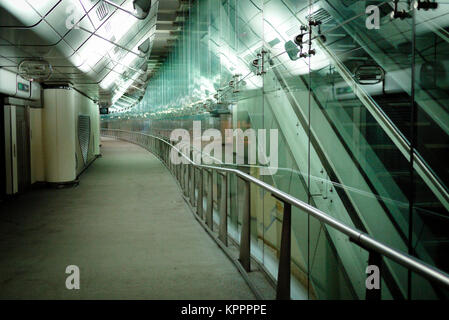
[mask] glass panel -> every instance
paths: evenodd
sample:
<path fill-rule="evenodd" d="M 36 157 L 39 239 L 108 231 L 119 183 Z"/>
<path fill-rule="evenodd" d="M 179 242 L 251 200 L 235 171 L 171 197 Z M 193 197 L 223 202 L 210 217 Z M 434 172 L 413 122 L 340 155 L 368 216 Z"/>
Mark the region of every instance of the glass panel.
<path fill-rule="evenodd" d="M 264 200 L 267 194 L 264 190 L 256 185 L 251 184 L 250 190 L 251 196 L 250 217 L 251 251 L 251 255 L 256 258 L 259 262 L 263 263 L 264 253 L 265 227 L 264 220 L 265 217 L 264 214 Z M 253 174 L 257 176 L 257 173 Z"/>
<path fill-rule="evenodd" d="M 228 228 L 228 232 L 230 236 L 234 241 L 239 242 L 240 240 L 240 226 L 238 222 L 239 212 L 240 207 L 238 205 L 238 199 L 237 178 L 235 174 L 231 174 L 229 177 L 229 190 L 230 200 L 229 207 Z"/>
<path fill-rule="evenodd" d="M 441 22 L 446 18 L 449 7 L 449 3 L 438 3 L 438 8 L 434 10 L 415 10 L 415 42 L 414 55 L 415 59 L 414 80 L 415 113 L 413 115 L 413 142 L 420 159 L 425 163 L 441 185 L 443 190 L 447 192 L 449 184 L 449 171 L 446 159 L 449 155 L 449 135 L 448 83 L 447 76 L 449 53 L 447 52 L 448 44 L 446 35 L 447 31 L 446 23 Z M 428 184 L 420 175 L 420 170 L 415 166 L 413 173 L 413 202 L 414 206 L 413 215 L 413 254 L 433 265 L 447 272 L 449 271 L 449 260 L 445 253 L 449 248 L 448 234 L 449 220 L 448 212 L 449 208 L 447 201 L 441 201 L 438 190 L 433 186 Z M 419 296 L 419 290 L 413 281 L 412 286 L 412 296 Z"/>
<path fill-rule="evenodd" d="M 422 276 L 412 271 L 411 278 L 411 300 L 431 300 L 436 299 L 447 300 L 449 296 L 449 289 L 442 287 L 437 284 L 426 279 Z"/>
<path fill-rule="evenodd" d="M 364 289 L 365 267 L 364 263 L 367 257 L 366 253 L 361 249 L 351 242 L 349 242 L 347 237 L 339 232 L 323 224 L 313 217 L 309 217 L 309 284 L 309 297 L 313 299 L 363 299 Z M 362 255 L 365 259 L 358 259 Z M 358 255 L 352 255 L 356 251 Z M 352 247 L 349 251 L 347 247 Z"/>
<path fill-rule="evenodd" d="M 309 272 L 310 251 L 309 240 L 309 232 L 308 225 L 309 219 L 307 215 L 297 208 L 293 207 L 292 209 L 291 224 L 291 298 L 297 300 L 316 299 L 317 297 L 311 294 Z"/>

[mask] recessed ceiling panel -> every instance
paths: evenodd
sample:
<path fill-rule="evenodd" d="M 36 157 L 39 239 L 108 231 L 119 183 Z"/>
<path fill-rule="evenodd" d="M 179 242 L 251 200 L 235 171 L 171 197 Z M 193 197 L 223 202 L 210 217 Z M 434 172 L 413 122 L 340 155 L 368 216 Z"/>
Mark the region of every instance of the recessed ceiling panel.
<path fill-rule="evenodd" d="M 56 46 L 53 46 L 51 51 L 46 55 L 45 54 L 45 58 L 48 58 L 65 59 L 68 63 L 67 59 L 74 54 L 74 50 L 64 41 L 60 41 Z"/>
<path fill-rule="evenodd" d="M 7 58 L 0 56 L 0 66 L 5 67 L 16 67 L 18 63 L 17 63 L 16 59 Z"/>
<path fill-rule="evenodd" d="M 67 1 L 65 0 L 27 0 L 26 2 L 31 6 L 42 16 L 49 14 L 50 10 L 55 9 L 57 5 L 61 3 Z"/>
<path fill-rule="evenodd" d="M 64 39 L 70 46 L 76 50 L 77 49 L 92 35 L 80 29 L 72 29 L 64 38 Z"/>
<path fill-rule="evenodd" d="M 78 1 L 63 1 L 44 19 L 62 36 L 71 30 L 85 14 L 83 9 L 81 5 Z"/>
<path fill-rule="evenodd" d="M 32 26 L 38 23 L 41 19 L 39 15 L 28 5 L 27 1 L 23 0 L 16 0 L 12 1 L 1 1 L 0 6 L 0 15 L 2 18 L 0 22 L 0 26 L 14 26 L 27 27 Z"/>
<path fill-rule="evenodd" d="M 0 28 L 0 38 L 7 41 L 12 44 L 17 45 L 22 45 L 26 46 L 33 45 L 37 45 L 41 46 L 48 45 L 53 45 L 57 43 L 60 39 L 57 33 L 52 30 L 50 26 L 46 23 L 40 23 L 35 27 L 28 29 L 9 29 Z"/>

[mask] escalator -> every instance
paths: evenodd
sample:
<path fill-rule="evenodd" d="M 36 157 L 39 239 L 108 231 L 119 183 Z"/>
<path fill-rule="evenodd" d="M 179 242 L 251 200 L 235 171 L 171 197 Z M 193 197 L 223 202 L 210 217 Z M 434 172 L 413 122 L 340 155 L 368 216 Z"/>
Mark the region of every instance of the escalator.
<path fill-rule="evenodd" d="M 370 147 L 383 162 L 386 168 L 386 172 L 377 172 L 378 178 L 389 174 L 403 193 L 413 200 L 413 212 L 416 216 L 413 227 L 418 233 L 412 240 L 414 250 L 420 245 L 426 254 L 419 254 L 420 249 L 413 252 L 421 258 L 446 271 L 449 271 L 449 261 L 443 253 L 449 249 L 449 236 L 446 230 L 449 225 L 447 198 L 442 199 L 437 196 L 448 192 L 449 172 L 446 159 L 449 155 L 449 137 L 447 127 L 449 123 L 449 99 L 446 75 L 446 70 L 449 65 L 447 50 L 449 46 L 448 39 L 440 35 L 448 29 L 441 23 L 439 33 L 432 32 L 428 25 L 449 14 L 449 6 L 440 5 L 437 9 L 428 12 L 416 10 L 414 28 L 411 15 L 403 19 L 391 19 L 390 15 L 394 8 L 393 2 L 375 1 L 369 3 L 379 5 L 381 20 L 381 31 L 364 30 L 360 24 L 343 22 L 360 10 L 361 2 L 355 6 L 343 1 L 323 1 L 323 8 L 328 14 L 326 23 L 322 27 L 322 32 L 326 34 L 326 29 L 334 29 L 327 39 L 325 46 L 343 60 L 343 65 L 349 70 L 353 70 L 353 77 L 369 93 L 370 97 L 388 118 L 409 145 L 413 143 L 416 155 L 424 163 L 426 168 L 436 178 L 438 186 L 421 178 L 420 173 L 415 170 L 413 182 L 410 178 L 410 169 L 404 161 L 409 161 L 405 155 L 402 160 L 396 159 L 395 151 L 397 146 L 386 139 L 379 139 L 375 120 L 369 119 L 362 124 L 365 128 L 365 136 Z M 338 95 L 338 84 L 334 84 L 335 91 L 334 102 L 343 107 L 352 103 L 357 99 L 354 94 L 346 92 Z M 371 78 L 359 79 L 356 74 L 362 68 L 374 70 Z M 380 72 L 384 73 L 380 82 L 373 81 Z M 337 51 L 349 44 L 353 45 L 349 50 Z M 336 24 L 342 26 L 338 29 L 337 36 L 333 35 Z M 403 4 L 403 10 L 409 9 L 408 4 Z M 412 63 L 415 68 L 412 80 Z M 373 84 L 362 84 L 369 81 Z M 416 103 L 412 103 L 412 95 Z"/>
<path fill-rule="evenodd" d="M 353 11 L 351 5 L 345 6 L 343 1 L 323 1 L 323 10 L 332 17 L 322 28 L 324 34 L 327 28 L 334 28 L 335 24 L 341 24 L 337 36 L 332 32 L 327 39 L 326 47 L 335 52 L 339 50 L 341 46 L 350 42 L 353 47 L 350 51 L 337 53 L 346 67 L 354 73 L 356 79 L 358 69 L 368 66 L 373 66 L 384 73 L 383 78 L 374 89 L 372 85 L 364 85 L 368 92 L 371 86 L 371 97 L 387 116 L 410 144 L 414 140 L 414 146 L 447 192 L 449 183 L 449 171 L 442 161 L 449 153 L 449 89 L 446 75 L 449 65 L 449 57 L 446 52 L 449 47 L 449 38 L 440 35 L 448 29 L 444 24 L 440 25 L 441 33 L 432 32 L 428 24 L 449 15 L 449 6 L 442 4 L 431 12 L 415 11 L 416 17 L 415 27 L 413 32 L 411 17 L 400 19 L 391 19 L 392 1 L 369 1 L 369 3 L 378 4 L 383 22 L 379 31 L 363 30 L 358 23 L 341 23 L 341 19 L 346 19 L 356 13 L 363 1 L 358 3 Z M 414 128 L 411 124 L 412 94 L 415 101 Z M 414 66 L 413 80 L 411 66 L 413 62 Z M 413 37 L 415 42 L 412 47 Z"/>
<path fill-rule="evenodd" d="M 442 29 L 436 35 L 431 47 L 440 49 L 429 58 L 428 48 L 417 46 L 419 37 L 430 37 L 418 23 L 415 44 L 411 44 L 411 22 L 391 20 L 392 1 L 315 1 L 313 10 L 307 9 L 305 14 L 291 13 L 297 20 L 297 33 L 301 32 L 300 25 L 307 26 L 309 21 L 321 21 L 319 33 L 314 32 L 313 45 L 317 56 L 304 58 L 309 72 L 296 71 L 297 59 L 286 60 L 272 48 L 267 49 L 275 58 L 266 60 L 270 65 L 264 77 L 264 117 L 273 117 L 298 169 L 309 173 L 311 177 L 324 178 L 334 183 L 336 195 L 330 202 L 325 190 L 314 186 L 314 181 L 308 186 L 311 204 L 399 249 L 412 254 L 444 271 L 449 271 L 449 260 L 444 254 L 449 248 L 449 203 L 448 199 L 449 172 L 446 159 L 449 155 L 448 125 L 449 119 L 447 82 L 443 78 L 448 40 L 441 37 Z M 407 272 L 388 263 L 384 276 L 391 296 L 397 298 L 406 297 L 408 288 Z M 356 288 L 359 280 L 355 280 L 354 256 L 364 259 L 360 253 L 347 254 L 352 249 L 329 230 L 326 236 L 335 244 L 335 250 Z M 382 32 L 366 30 L 364 8 L 368 4 L 380 4 Z M 413 285 L 423 291 L 423 295 L 445 297 L 444 293 L 431 285 L 416 281 Z M 258 111 L 247 108 L 253 123 L 257 123 Z M 310 147 L 310 160 L 300 157 Z M 242 99 L 240 106 L 250 105 Z M 414 63 L 415 71 L 412 76 L 411 67 Z M 273 177 L 273 183 L 280 179 Z M 269 22 L 270 15 L 264 17 Z M 292 8 L 283 1 L 287 8 Z"/>

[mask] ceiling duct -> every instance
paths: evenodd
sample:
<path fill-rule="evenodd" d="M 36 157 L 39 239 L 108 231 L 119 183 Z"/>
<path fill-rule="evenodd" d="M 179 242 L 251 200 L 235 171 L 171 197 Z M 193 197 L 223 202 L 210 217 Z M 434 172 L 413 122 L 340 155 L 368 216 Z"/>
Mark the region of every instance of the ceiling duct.
<path fill-rule="evenodd" d="M 44 60 L 23 60 L 18 67 L 18 72 L 21 77 L 27 80 L 32 81 L 36 81 L 41 82 L 49 79 L 53 72 L 52 65 L 51 67 L 50 63 Z"/>
<path fill-rule="evenodd" d="M 97 8 L 96 11 L 97 16 L 99 20 L 100 21 L 101 21 L 107 16 L 109 12 L 107 7 L 102 1 Z"/>

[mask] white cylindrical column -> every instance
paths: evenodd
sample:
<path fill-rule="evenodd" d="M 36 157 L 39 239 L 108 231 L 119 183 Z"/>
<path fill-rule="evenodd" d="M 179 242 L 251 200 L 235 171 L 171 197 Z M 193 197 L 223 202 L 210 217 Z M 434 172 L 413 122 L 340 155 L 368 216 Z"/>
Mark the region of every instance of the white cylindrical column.
<path fill-rule="evenodd" d="M 75 118 L 75 93 L 72 89 L 44 89 L 44 105 L 42 117 L 43 138 L 45 169 L 45 181 L 53 183 L 62 183 L 71 182 L 76 179 Z"/>

